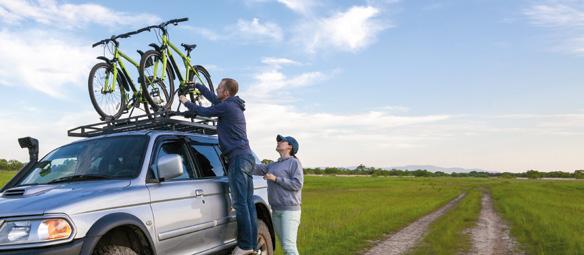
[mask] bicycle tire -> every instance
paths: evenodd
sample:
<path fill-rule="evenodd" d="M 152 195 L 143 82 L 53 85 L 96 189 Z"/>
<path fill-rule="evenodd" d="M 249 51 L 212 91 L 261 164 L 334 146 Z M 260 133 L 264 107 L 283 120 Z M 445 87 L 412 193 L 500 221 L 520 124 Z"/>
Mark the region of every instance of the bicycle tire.
<path fill-rule="evenodd" d="M 120 91 L 120 95 L 119 104 L 116 111 L 115 109 L 112 113 L 106 113 L 103 108 L 105 108 L 97 101 L 95 92 L 96 94 L 95 88 L 96 84 L 94 84 L 95 76 L 98 70 L 104 68 L 107 75 L 108 72 L 112 74 L 113 66 L 110 64 L 102 62 L 93 66 L 90 72 L 88 79 L 88 89 L 91 101 L 94 108 L 99 115 L 103 119 L 109 119 L 113 120 L 119 118 L 123 112 L 125 108 L 124 98 L 125 96 L 125 92 L 122 86 L 122 81 L 120 76 L 117 77 L 117 87 L 116 89 Z M 102 92 L 97 91 L 98 93 Z"/>
<path fill-rule="evenodd" d="M 209 73 L 203 66 L 199 65 L 195 65 L 193 68 L 201 75 L 201 73 L 204 78 L 204 82 L 202 85 L 206 86 L 210 91 L 211 93 L 215 94 L 214 87 L 212 82 L 211 77 Z M 190 74 L 189 81 L 192 82 L 201 82 L 197 79 L 198 80 L 194 80 L 194 76 L 195 74 L 191 72 Z"/>
<path fill-rule="evenodd" d="M 195 81 L 195 73 L 193 72 L 190 73 L 189 82 L 192 83 L 199 83 L 208 88 L 212 94 L 215 94 L 214 87 L 212 83 L 211 77 L 209 73 L 203 66 L 199 65 L 192 66 L 201 77 L 202 75 L 201 80 L 197 79 Z M 190 98 L 192 102 L 195 102 L 196 100 L 195 96 L 192 94 L 190 94 Z M 204 106 L 202 105 L 200 104 L 200 106 Z M 202 82 L 200 81 L 203 80 Z"/>
<path fill-rule="evenodd" d="M 152 108 L 155 112 L 160 111 L 162 107 L 164 110 L 168 110 L 172 104 L 173 98 L 170 92 L 174 92 L 174 78 L 171 66 L 167 61 L 166 74 L 166 80 L 157 83 L 162 89 L 167 97 L 165 104 L 161 105 L 156 101 L 154 97 L 149 90 L 149 86 L 154 82 L 150 82 L 149 75 L 145 73 L 146 68 L 151 66 L 153 60 L 149 60 L 153 57 L 157 62 L 156 58 L 161 59 L 161 52 L 154 50 L 149 50 L 143 54 L 140 63 L 139 69 L 141 89 L 144 97 L 148 103 Z"/>

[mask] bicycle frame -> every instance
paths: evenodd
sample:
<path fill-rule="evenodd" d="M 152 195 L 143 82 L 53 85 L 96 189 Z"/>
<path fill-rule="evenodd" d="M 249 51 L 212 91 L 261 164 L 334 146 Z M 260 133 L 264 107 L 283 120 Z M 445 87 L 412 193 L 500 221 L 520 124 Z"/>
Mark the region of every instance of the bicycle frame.
<path fill-rule="evenodd" d="M 162 78 L 163 80 L 167 77 L 166 70 L 169 58 L 175 68 L 176 66 L 176 61 L 175 63 L 172 51 L 176 52 L 182 59 L 185 70 L 185 80 L 177 67 L 174 70 L 179 79 L 180 83 L 180 87 L 184 86 L 188 82 L 186 81 L 190 76 L 190 71 L 194 72 L 198 80 L 202 83 L 204 83 L 195 68 L 191 65 L 191 61 L 189 56 L 187 56 L 172 43 L 168 40 L 168 35 L 164 34 L 162 36 L 162 45 L 161 49 L 162 55 Z M 153 77 L 157 78 L 156 70 L 157 72 L 158 61 L 154 65 L 154 70 Z"/>
<path fill-rule="evenodd" d="M 136 93 L 136 89 L 134 84 L 128 73 L 128 72 L 124 64 L 121 60 L 124 59 L 130 63 L 138 69 L 139 68 L 139 64 L 124 53 L 116 47 L 114 51 L 114 55 L 112 63 L 113 71 L 113 80 L 110 87 L 108 86 L 109 80 L 108 82 L 109 77 L 107 75 L 106 77 L 104 89 L 107 88 L 106 92 L 111 92 L 115 91 L 118 73 L 118 64 L 119 62 L 120 69 L 123 73 L 125 75 L 126 79 L 134 93 Z"/>

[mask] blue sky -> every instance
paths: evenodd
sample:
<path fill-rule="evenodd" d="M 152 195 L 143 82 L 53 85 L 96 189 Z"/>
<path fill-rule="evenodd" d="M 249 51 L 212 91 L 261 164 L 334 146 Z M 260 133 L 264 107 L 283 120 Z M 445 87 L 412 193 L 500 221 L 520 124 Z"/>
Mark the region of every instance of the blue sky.
<path fill-rule="evenodd" d="M 41 138 L 41 153 L 74 139 L 66 137 L 66 129 L 98 120 L 87 94 L 87 73 L 104 49 L 92 49 L 90 44 L 106 37 L 172 18 L 189 17 L 190 21 L 170 29 L 171 41 L 199 44 L 193 55 L 194 62 L 208 67 L 216 84 L 223 77 L 232 77 L 240 81 L 242 98 L 246 99 L 249 136 L 254 150 L 263 158 L 276 158 L 274 135 L 281 133 L 296 136 L 302 145 L 299 154 L 305 166 L 349 166 L 363 164 L 380 167 L 419 164 L 466 167 L 502 171 L 522 171 L 530 169 L 571 171 L 584 168 L 581 155 L 584 133 L 584 0 L 480 0 L 436 1 L 380 0 L 358 1 L 262 0 L 226 1 L 173 1 L 171 5 L 158 1 L 38 1 L 0 0 L 0 101 L 0 157 L 25 160 L 28 154 L 18 148 L 15 138 L 28 135 Z M 157 40 L 152 33 L 144 33 L 121 42 L 123 50 L 137 58 L 136 49 L 148 49 L 147 44 Z"/>

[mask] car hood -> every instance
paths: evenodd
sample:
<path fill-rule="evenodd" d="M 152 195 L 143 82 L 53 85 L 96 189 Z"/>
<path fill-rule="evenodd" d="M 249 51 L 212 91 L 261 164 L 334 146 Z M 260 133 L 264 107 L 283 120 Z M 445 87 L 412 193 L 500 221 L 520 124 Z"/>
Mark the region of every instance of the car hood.
<path fill-rule="evenodd" d="M 113 198 L 112 193 L 121 192 L 130 186 L 131 180 L 100 180 L 98 181 L 91 181 L 75 182 L 47 185 L 39 185 L 19 187 L 6 190 L 4 193 L 0 193 L 0 217 L 39 215 L 47 213 L 60 213 L 73 214 L 97 209 L 104 206 L 94 202 L 99 199 L 103 200 L 109 196 Z M 114 201 L 108 201 L 110 206 L 115 205 Z M 116 197 L 119 202 L 120 197 Z"/>

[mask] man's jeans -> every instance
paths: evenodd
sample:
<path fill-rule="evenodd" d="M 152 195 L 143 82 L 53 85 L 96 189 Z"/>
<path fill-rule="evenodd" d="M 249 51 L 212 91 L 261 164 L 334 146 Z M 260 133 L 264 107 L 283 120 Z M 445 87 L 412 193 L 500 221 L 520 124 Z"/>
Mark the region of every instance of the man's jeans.
<path fill-rule="evenodd" d="M 272 216 L 272 220 L 276 234 L 279 239 L 285 255 L 298 255 L 299 253 L 297 249 L 297 234 L 300 223 L 301 213 L 300 209 L 296 211 L 286 210 L 274 210 Z"/>
<path fill-rule="evenodd" d="M 241 154 L 229 159 L 229 182 L 233 204 L 233 206 L 236 212 L 238 247 L 244 250 L 255 250 L 257 247 L 257 226 L 256 219 L 257 215 L 253 198 L 253 190 L 254 192 L 252 173 L 255 166 L 255 159 L 253 155 L 249 154 Z"/>

